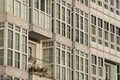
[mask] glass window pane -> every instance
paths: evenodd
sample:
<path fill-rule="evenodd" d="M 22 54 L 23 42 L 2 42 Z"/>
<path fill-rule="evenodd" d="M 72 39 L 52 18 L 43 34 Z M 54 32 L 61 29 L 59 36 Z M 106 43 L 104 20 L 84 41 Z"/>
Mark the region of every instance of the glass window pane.
<path fill-rule="evenodd" d="M 9 50 L 8 49 L 8 54 L 7 63 L 9 66 L 13 66 L 13 51 Z"/>
<path fill-rule="evenodd" d="M 3 65 L 4 57 L 3 59 L 4 55 L 4 50 L 2 49 L 0 49 L 0 65 Z"/>
<path fill-rule="evenodd" d="M 16 68 L 20 68 L 20 53 L 15 52 L 15 66 Z"/>
<path fill-rule="evenodd" d="M 13 48 L 13 31 L 9 30 L 8 31 L 8 48 Z"/>
<path fill-rule="evenodd" d="M 4 43 L 4 31 L 2 30 L 0 30 L 0 47 L 3 47 Z"/>
<path fill-rule="evenodd" d="M 20 49 L 20 34 L 16 33 L 15 36 L 15 49 L 18 50 Z"/>
<path fill-rule="evenodd" d="M 34 7 L 37 9 L 39 9 L 39 0 L 34 0 Z"/>

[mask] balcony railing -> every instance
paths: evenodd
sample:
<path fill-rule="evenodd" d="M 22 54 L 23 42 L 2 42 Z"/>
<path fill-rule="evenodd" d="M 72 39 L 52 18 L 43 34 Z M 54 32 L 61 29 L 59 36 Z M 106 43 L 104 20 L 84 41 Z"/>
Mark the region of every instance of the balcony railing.
<path fill-rule="evenodd" d="M 30 56 L 28 62 L 29 60 L 29 67 L 28 71 L 30 75 L 36 75 L 40 77 L 43 77 L 48 78 L 54 80 L 54 78 L 50 75 L 52 75 L 51 72 L 52 72 L 50 68 L 51 64 L 49 64 L 49 62 L 43 60 Z"/>

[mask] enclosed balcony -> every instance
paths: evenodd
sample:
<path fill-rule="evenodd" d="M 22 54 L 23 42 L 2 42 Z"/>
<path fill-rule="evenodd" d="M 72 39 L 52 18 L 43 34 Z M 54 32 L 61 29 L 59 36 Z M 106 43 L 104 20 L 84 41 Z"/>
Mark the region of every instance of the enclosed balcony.
<path fill-rule="evenodd" d="M 51 29 L 52 31 L 51 22 L 52 19 L 51 14 L 51 9 L 50 11 L 51 7 L 51 0 L 30 0 L 29 9 L 29 11 L 30 15 L 29 13 L 30 17 L 29 15 L 30 29 L 29 27 L 30 31 L 29 30 L 30 37 L 32 37 L 34 39 L 40 40 L 43 39 L 41 40 L 48 39 L 52 38 L 52 34 Z"/>

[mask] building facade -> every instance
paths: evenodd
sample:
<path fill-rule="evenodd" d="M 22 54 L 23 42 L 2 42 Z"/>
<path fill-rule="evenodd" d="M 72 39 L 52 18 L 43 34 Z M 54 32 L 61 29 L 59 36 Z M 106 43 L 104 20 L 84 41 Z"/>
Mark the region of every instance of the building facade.
<path fill-rule="evenodd" d="M 120 0 L 0 0 L 0 80 L 120 80 Z"/>

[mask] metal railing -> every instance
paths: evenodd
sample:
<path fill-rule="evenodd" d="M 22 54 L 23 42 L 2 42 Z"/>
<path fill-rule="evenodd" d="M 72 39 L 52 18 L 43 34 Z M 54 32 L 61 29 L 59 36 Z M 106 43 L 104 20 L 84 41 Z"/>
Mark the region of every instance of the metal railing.
<path fill-rule="evenodd" d="M 34 75 L 32 74 L 37 75 L 40 77 L 44 77 L 54 80 L 53 76 L 52 75 L 53 70 L 52 72 L 53 69 L 51 69 L 51 64 L 48 62 L 34 57 L 30 56 L 29 55 L 28 63 L 29 61 L 28 67 L 28 71 L 30 75 Z"/>

